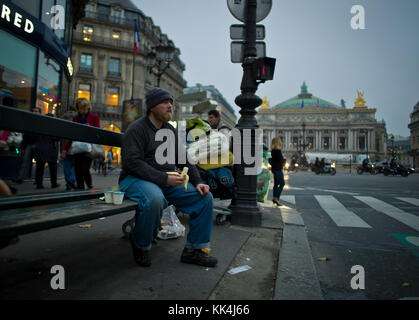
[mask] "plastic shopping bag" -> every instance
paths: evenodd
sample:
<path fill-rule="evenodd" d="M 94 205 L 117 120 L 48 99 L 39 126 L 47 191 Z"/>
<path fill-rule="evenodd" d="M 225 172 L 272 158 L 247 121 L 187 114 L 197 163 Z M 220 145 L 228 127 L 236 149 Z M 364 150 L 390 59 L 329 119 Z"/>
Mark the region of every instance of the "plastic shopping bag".
<path fill-rule="evenodd" d="M 164 240 L 167 239 L 180 238 L 178 237 L 184 236 L 185 231 L 185 227 L 181 223 L 176 214 L 175 209 L 173 205 L 172 205 L 163 210 L 161 221 L 161 230 L 159 230 L 157 237 Z"/>
<path fill-rule="evenodd" d="M 207 159 L 212 157 L 217 160 L 220 155 L 227 154 L 226 159 L 228 159 L 229 145 L 227 137 L 223 133 L 217 132 L 212 132 L 210 136 L 204 139 L 201 139 L 188 145 L 187 150 L 190 159 L 196 163 L 199 162 L 203 164 L 207 163 Z"/>
<path fill-rule="evenodd" d="M 89 143 L 78 141 L 73 141 L 70 149 L 68 152 L 68 154 L 73 155 L 86 152 L 91 152 L 92 150 L 92 145 Z"/>

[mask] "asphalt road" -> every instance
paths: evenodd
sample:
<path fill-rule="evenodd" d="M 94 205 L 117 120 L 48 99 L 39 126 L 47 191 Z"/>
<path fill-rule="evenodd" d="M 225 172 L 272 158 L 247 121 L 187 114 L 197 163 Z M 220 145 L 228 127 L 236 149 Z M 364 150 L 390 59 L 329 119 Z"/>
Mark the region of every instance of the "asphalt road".
<path fill-rule="evenodd" d="M 280 198 L 296 207 L 302 215 L 307 229 L 307 233 L 317 273 L 324 299 L 402 299 L 419 298 L 419 174 L 413 175 L 406 178 L 400 176 L 362 175 L 339 172 L 334 176 L 324 175 L 318 176 L 310 172 L 288 173 L 285 178 L 287 184 Z"/>

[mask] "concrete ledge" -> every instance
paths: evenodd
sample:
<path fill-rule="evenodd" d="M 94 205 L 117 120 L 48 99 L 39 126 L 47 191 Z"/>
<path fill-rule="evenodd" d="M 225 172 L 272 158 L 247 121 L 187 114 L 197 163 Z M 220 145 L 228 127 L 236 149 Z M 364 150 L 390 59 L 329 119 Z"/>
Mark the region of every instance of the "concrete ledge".
<path fill-rule="evenodd" d="M 284 223 L 283 238 L 279 256 L 278 269 L 278 275 L 276 280 L 274 300 L 323 300 L 323 298 L 320 287 L 307 238 L 305 227 Z"/>

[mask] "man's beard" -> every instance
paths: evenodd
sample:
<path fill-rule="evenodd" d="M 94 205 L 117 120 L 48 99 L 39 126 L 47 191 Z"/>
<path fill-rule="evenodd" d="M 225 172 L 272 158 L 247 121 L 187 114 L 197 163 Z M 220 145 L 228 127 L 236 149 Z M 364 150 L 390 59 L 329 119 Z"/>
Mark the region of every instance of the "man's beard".
<path fill-rule="evenodd" d="M 173 113 L 170 113 L 166 112 L 162 114 L 159 114 L 155 113 L 155 117 L 160 121 L 165 123 L 169 121 L 173 118 Z"/>

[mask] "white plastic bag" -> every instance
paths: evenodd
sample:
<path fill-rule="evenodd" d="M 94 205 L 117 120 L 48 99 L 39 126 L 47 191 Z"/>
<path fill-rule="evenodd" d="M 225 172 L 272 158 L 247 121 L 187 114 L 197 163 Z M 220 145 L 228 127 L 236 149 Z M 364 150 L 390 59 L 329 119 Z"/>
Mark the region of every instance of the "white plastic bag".
<path fill-rule="evenodd" d="M 210 136 L 205 139 L 201 139 L 188 145 L 187 150 L 190 159 L 195 162 L 206 163 L 207 159 L 213 157 L 217 160 L 217 157 L 229 152 L 229 145 L 227 137 L 222 133 L 216 131 L 211 133 Z"/>
<path fill-rule="evenodd" d="M 87 152 L 91 152 L 92 150 L 92 145 L 89 143 L 77 141 L 73 141 L 70 149 L 68 152 L 68 154 L 72 155 Z"/>
<path fill-rule="evenodd" d="M 10 132 L 10 134 L 8 138 L 7 143 L 10 145 L 19 146 L 21 143 L 23 139 L 23 135 L 21 133 L 17 132 Z"/>
<path fill-rule="evenodd" d="M 159 230 L 157 237 L 164 240 L 167 239 L 180 238 L 178 237 L 184 236 L 185 231 L 185 227 L 181 223 L 177 216 L 173 205 L 172 205 L 163 210 L 161 221 L 161 230 Z"/>

